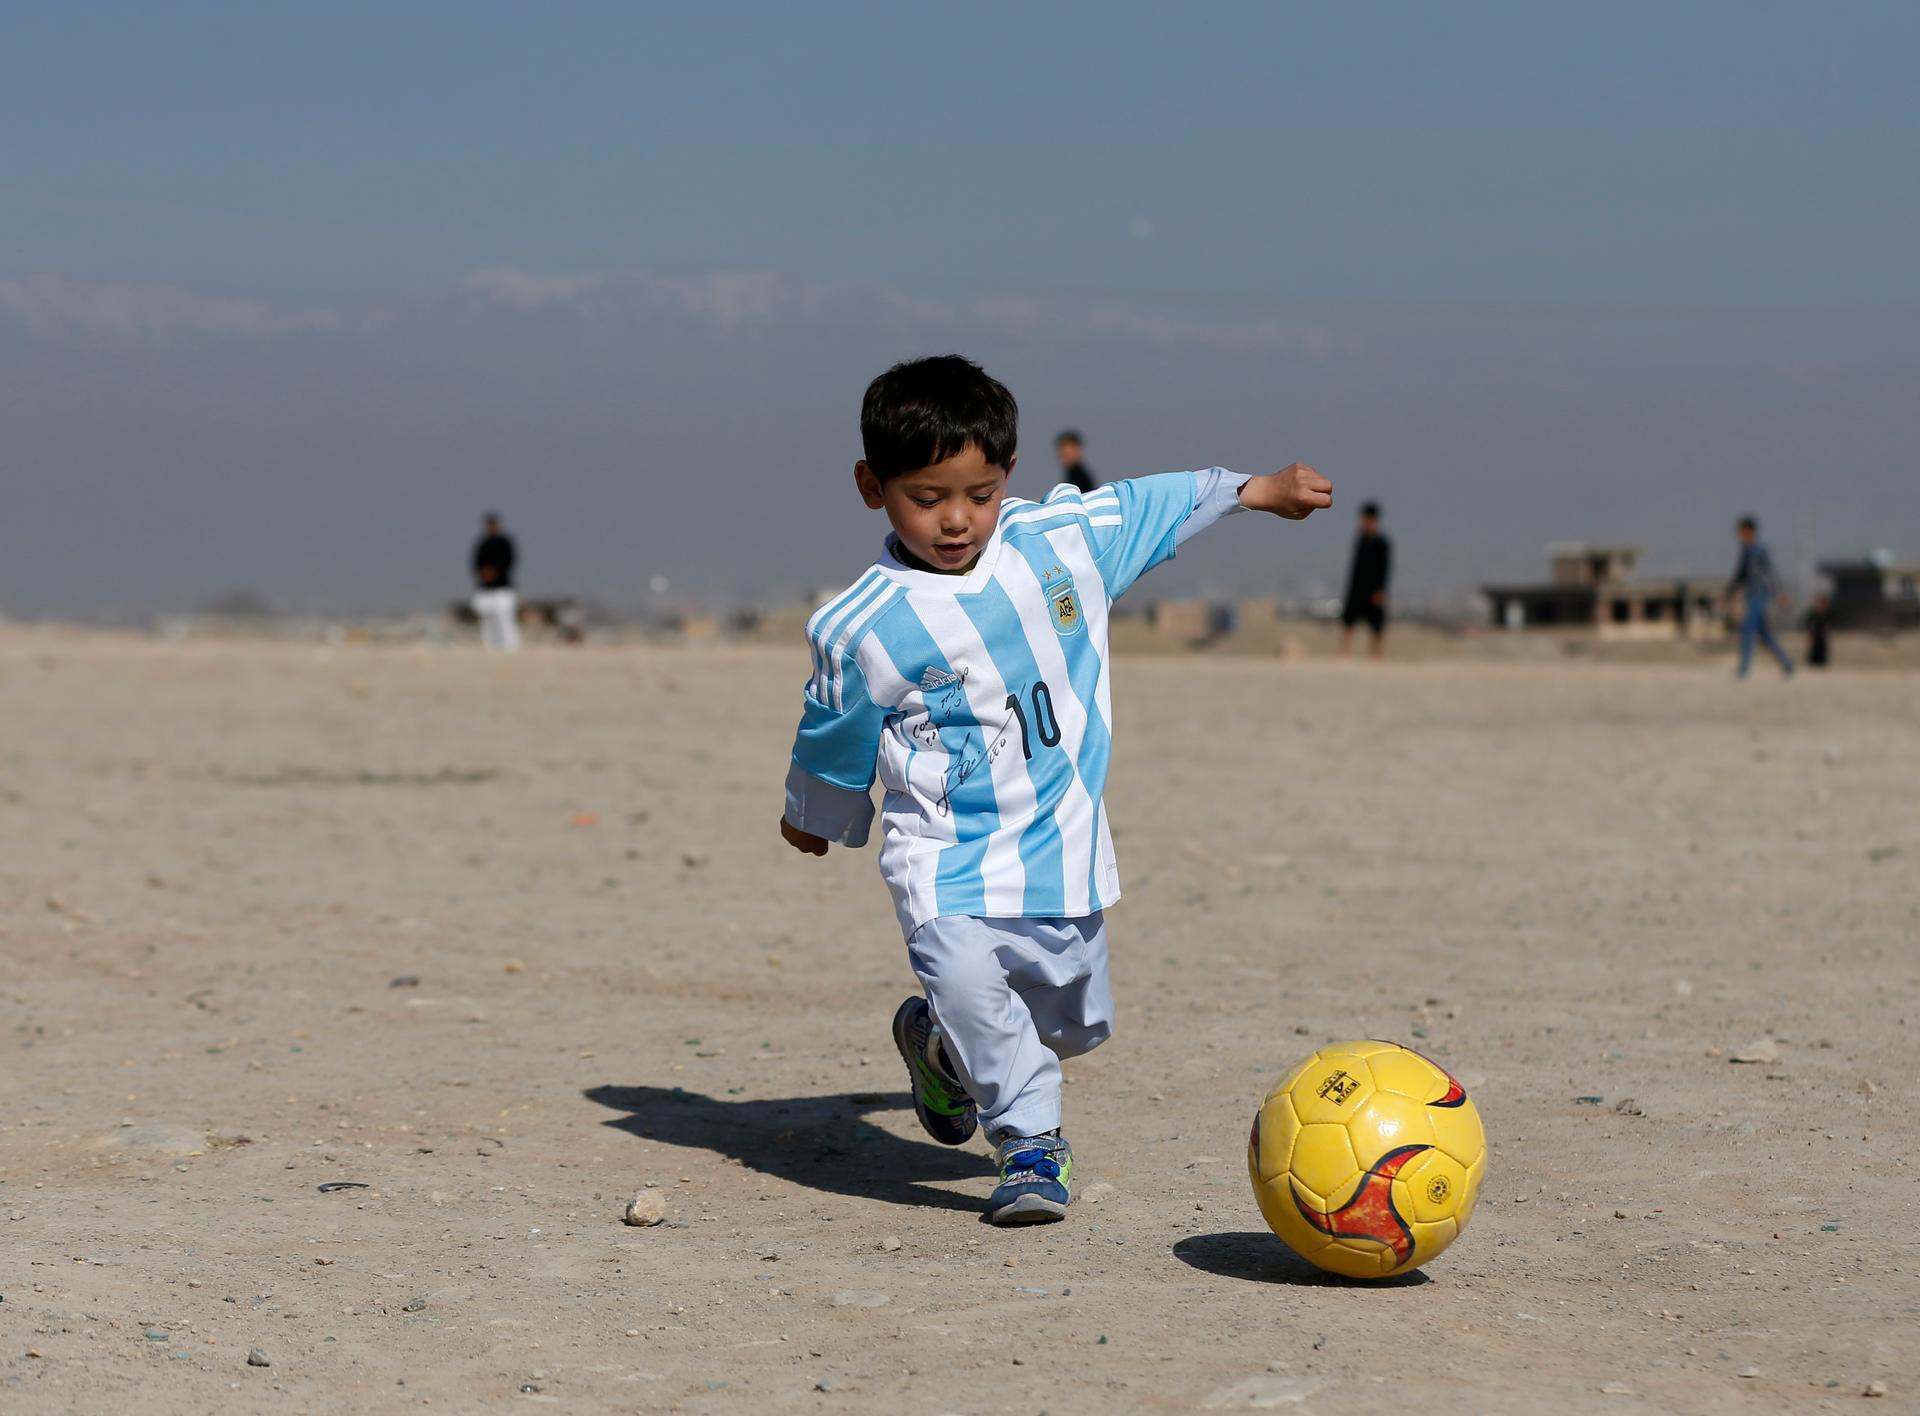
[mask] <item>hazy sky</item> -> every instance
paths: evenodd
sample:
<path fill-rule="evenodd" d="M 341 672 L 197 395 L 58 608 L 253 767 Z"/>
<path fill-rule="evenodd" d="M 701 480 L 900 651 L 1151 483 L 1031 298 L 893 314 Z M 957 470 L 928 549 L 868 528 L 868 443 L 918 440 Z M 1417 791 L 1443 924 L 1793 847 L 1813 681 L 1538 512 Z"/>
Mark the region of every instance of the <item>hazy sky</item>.
<path fill-rule="evenodd" d="M 1256 471 L 1304 457 L 1334 477 L 1343 507 L 1302 527 L 1234 522 L 1187 548 L 1160 586 L 1262 589 L 1339 576 L 1358 499 L 1382 498 L 1409 592 L 1536 574 L 1548 539 L 1632 538 L 1657 569 L 1726 569 L 1734 514 L 1751 508 L 1790 564 L 1882 544 L 1920 558 L 1920 107 L 1913 99 L 1920 5 L 1408 5 L 485 5 L 9 4 L 0 25 L 0 613 L 128 614 L 249 587 L 290 608 L 432 605 L 459 591 L 478 511 L 497 504 L 522 538 L 526 587 L 638 603 L 654 573 L 690 591 L 788 592 L 849 580 L 881 533 L 850 488 L 864 382 L 898 357 L 960 350 L 1008 381 L 1024 407 L 1019 490 L 1043 489 L 1056 427 L 1082 425 L 1102 476 L 1220 463 Z"/>

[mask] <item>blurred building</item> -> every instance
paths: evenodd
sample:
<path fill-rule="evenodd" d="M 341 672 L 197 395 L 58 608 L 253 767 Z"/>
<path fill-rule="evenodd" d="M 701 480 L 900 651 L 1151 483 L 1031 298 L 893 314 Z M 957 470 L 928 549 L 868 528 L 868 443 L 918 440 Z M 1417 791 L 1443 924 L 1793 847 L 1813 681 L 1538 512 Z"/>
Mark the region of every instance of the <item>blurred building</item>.
<path fill-rule="evenodd" d="M 1857 560 L 1822 562 L 1817 569 L 1830 580 L 1830 624 L 1835 629 L 1867 629 L 1920 628 L 1920 563 L 1897 564 L 1888 551 L 1877 551 Z"/>
<path fill-rule="evenodd" d="M 1497 628 L 1590 632 L 1602 639 L 1704 639 L 1722 637 L 1727 629 L 1718 604 L 1724 577 L 1636 578 L 1642 551 L 1638 546 L 1556 542 L 1546 547 L 1551 577 L 1540 583 L 1483 585 L 1482 593 L 1490 603 L 1492 624 Z"/>

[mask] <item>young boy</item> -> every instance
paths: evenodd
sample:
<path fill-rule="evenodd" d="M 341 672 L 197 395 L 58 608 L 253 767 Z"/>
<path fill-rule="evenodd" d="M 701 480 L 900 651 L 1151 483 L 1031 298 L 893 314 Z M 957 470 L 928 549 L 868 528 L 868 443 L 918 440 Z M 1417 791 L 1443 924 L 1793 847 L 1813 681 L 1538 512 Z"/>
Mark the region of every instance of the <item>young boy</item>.
<path fill-rule="evenodd" d="M 1387 591 L 1391 576 L 1391 542 L 1380 528 L 1380 508 L 1378 502 L 1368 501 L 1360 509 L 1359 528 L 1350 563 L 1348 584 L 1341 619 L 1342 628 L 1341 653 L 1350 654 L 1355 624 L 1364 621 L 1371 631 L 1371 652 L 1374 658 L 1383 657 L 1387 618 Z"/>
<path fill-rule="evenodd" d="M 808 621 L 813 667 L 788 777 L 782 836 L 799 851 L 824 856 L 830 842 L 864 846 L 874 810 L 868 794 L 877 774 L 885 790 L 880 861 L 924 996 L 906 999 L 892 1021 L 922 1126 L 940 1143 L 962 1145 L 983 1122 L 1001 1167 L 987 1215 L 997 1225 L 1061 1219 L 1070 1200 L 1071 1151 L 1061 1132 L 1059 1059 L 1089 1052 L 1112 1033 L 1104 912 L 1121 894 L 1102 799 L 1112 738 L 1107 653 L 1109 605 L 1136 580 L 1221 515 L 1251 507 L 1297 520 L 1331 504 L 1331 483 L 1303 464 L 1251 478 L 1217 468 L 1124 480 L 1087 495 L 1061 484 L 1040 504 L 1006 496 L 1016 457 L 1018 411 L 1011 393 L 970 361 L 952 356 L 900 363 L 869 385 L 860 417 L 865 457 L 854 468 L 860 497 L 893 527 L 880 559 Z"/>

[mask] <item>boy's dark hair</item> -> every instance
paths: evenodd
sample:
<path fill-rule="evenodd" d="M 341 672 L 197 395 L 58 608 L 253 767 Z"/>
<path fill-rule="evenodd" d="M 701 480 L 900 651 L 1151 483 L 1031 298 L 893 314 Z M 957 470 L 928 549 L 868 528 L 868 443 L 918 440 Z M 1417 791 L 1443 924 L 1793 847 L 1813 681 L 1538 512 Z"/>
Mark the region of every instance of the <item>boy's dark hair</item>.
<path fill-rule="evenodd" d="M 873 380 L 866 391 L 861 412 L 861 433 L 866 463 L 881 482 L 919 470 L 961 453 L 968 445 L 976 446 L 987 463 L 1006 470 L 1017 449 L 1018 407 L 1011 393 L 976 364 L 955 354 L 902 362 Z"/>
<path fill-rule="evenodd" d="M 1363 518 L 1378 519 L 1381 514 L 1381 508 L 1379 503 L 1375 501 L 1367 501 L 1360 507 L 1360 514 Z"/>
<path fill-rule="evenodd" d="M 1742 531 L 1757 531 L 1757 519 L 1752 515 L 1744 515 L 1739 520 L 1736 528 Z"/>
<path fill-rule="evenodd" d="M 1061 431 L 1055 436 L 1054 443 L 1056 448 L 1063 444 L 1070 442 L 1076 445 L 1084 446 L 1085 440 L 1078 430 L 1069 428 Z"/>

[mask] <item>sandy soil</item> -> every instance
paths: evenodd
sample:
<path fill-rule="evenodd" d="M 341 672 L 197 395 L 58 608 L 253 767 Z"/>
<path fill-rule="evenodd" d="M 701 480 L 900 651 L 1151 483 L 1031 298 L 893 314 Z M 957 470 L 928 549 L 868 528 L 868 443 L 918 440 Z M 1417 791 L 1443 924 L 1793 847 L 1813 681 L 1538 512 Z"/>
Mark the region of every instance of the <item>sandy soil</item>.
<path fill-rule="evenodd" d="M 911 978 L 870 853 L 800 859 L 772 829 L 805 651 L 547 650 L 500 663 L 466 650 L 181 644 L 8 629 L 0 652 L 0 1412 L 515 1410 L 522 1401 L 580 1412 L 1457 1412 L 1797 1412 L 1920 1404 L 1915 1089 L 1920 1066 L 1920 679 L 1890 673 L 1734 684 L 1713 668 L 1122 661 L 1113 810 L 1129 898 L 1112 916 L 1122 1026 L 1112 1045 L 1070 1067 L 1069 1122 L 1084 1185 L 1112 1188 L 1057 1227 L 1006 1233 L 981 1224 L 985 1150 L 943 1151 L 916 1131 L 885 1025 Z M 1494 1144 L 1489 1187 L 1469 1234 L 1418 1280 L 1375 1288 L 1317 1278 L 1263 1230 L 1243 1172 L 1246 1123 L 1275 1070 L 1326 1039 L 1397 1036 L 1442 1056 L 1472 1086 Z M 634 1230 L 617 1213 L 646 1184 L 666 1199 L 667 1224 Z M 1728 1054 L 1770 1037 L 1777 1061 L 1736 1065 Z"/>

